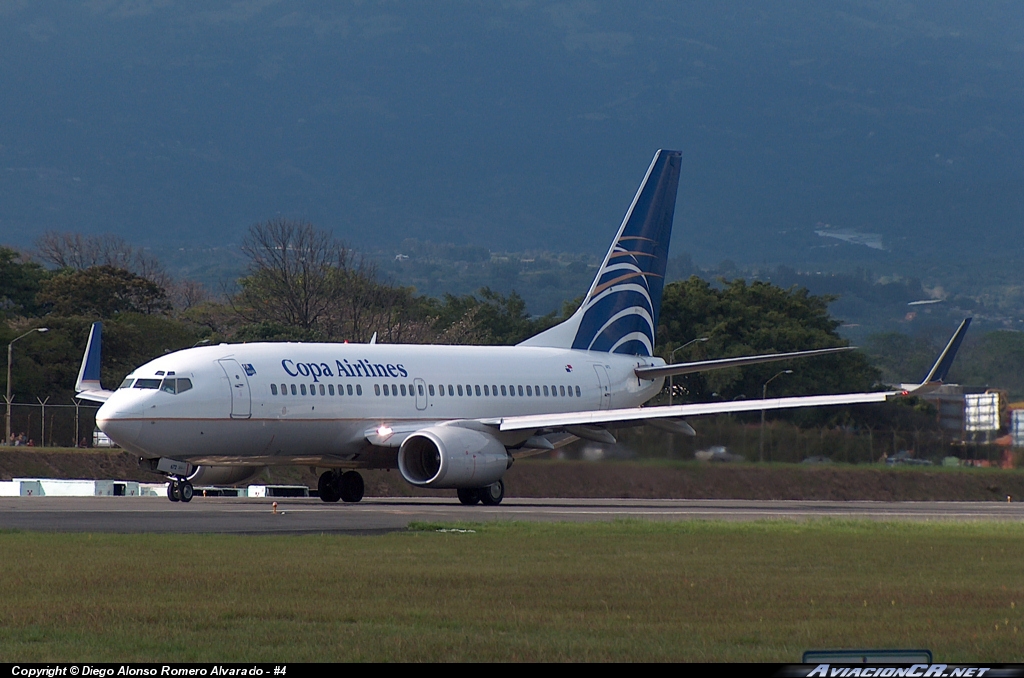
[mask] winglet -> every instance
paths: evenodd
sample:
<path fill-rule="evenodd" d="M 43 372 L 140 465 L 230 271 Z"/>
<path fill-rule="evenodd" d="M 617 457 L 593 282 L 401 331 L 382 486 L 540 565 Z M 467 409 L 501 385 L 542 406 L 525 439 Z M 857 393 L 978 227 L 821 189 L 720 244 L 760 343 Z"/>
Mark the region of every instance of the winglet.
<path fill-rule="evenodd" d="M 76 392 L 81 393 L 85 391 L 103 391 L 100 382 L 101 347 L 102 324 L 100 322 L 94 322 L 91 329 L 75 388 Z"/>
<path fill-rule="evenodd" d="M 957 352 L 973 319 L 969 317 L 964 319 L 943 350 L 927 375 L 921 383 L 907 390 L 912 394 L 920 394 L 932 391 L 942 385 L 947 377 Z"/>

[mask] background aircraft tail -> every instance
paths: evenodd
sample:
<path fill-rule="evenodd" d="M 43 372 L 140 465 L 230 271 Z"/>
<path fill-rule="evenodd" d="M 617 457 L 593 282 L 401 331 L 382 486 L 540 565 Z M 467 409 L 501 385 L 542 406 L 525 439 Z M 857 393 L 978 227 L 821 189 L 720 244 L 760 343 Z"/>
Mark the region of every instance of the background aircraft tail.
<path fill-rule="evenodd" d="M 678 151 L 658 150 L 655 155 L 602 264 L 580 308 L 566 321 L 521 343 L 525 346 L 544 346 L 649 356 L 653 355 L 676 200 L 682 154 Z"/>
<path fill-rule="evenodd" d="M 964 319 L 936 360 L 929 372 L 920 384 L 901 384 L 902 388 L 912 394 L 921 395 L 931 392 L 942 386 L 946 379 L 958 350 L 973 319 L 969 317 Z"/>
<path fill-rule="evenodd" d="M 103 390 L 100 383 L 101 344 L 102 328 L 101 322 L 93 322 L 75 387 L 76 397 L 97 402 L 104 402 L 112 392 Z"/>

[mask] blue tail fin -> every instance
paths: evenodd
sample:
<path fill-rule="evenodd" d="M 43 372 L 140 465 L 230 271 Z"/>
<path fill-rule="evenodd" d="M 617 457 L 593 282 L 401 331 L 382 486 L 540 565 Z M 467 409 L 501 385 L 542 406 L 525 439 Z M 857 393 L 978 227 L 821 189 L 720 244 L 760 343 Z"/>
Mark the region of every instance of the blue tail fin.
<path fill-rule="evenodd" d="M 76 392 L 92 390 L 101 390 L 100 381 L 101 347 L 102 323 L 94 322 L 92 326 L 75 388 Z"/>
<path fill-rule="evenodd" d="M 521 343 L 528 346 L 547 346 L 648 356 L 653 354 L 668 255 L 681 163 L 681 152 L 658 150 L 582 305 L 570 319 Z"/>
<path fill-rule="evenodd" d="M 920 384 L 901 384 L 900 387 L 906 392 L 916 395 L 924 395 L 934 391 L 943 385 L 947 377 L 957 352 L 971 323 L 972 318 L 966 318 L 962 322 L 949 341 L 924 379 Z"/>

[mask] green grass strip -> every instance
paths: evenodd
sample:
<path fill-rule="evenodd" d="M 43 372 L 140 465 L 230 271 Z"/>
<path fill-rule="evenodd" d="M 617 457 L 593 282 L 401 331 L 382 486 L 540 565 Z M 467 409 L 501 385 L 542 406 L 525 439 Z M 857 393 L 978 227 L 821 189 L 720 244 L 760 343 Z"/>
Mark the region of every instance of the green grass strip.
<path fill-rule="evenodd" d="M 132 535 L 0 533 L 0 661 L 501 661 L 798 661 L 806 648 L 930 648 L 941 662 L 1024 661 L 1024 576 L 1024 525 L 1005 523 L 894 523 L 824 520 L 818 521 L 546 523 L 430 524 L 408 532 L 369 537 L 307 536 Z"/>

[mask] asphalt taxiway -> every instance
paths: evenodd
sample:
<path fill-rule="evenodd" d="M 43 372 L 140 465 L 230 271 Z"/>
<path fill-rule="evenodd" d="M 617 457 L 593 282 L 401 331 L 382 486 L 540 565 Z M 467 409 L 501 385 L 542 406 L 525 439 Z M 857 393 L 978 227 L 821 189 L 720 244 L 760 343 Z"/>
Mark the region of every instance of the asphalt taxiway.
<path fill-rule="evenodd" d="M 0 497 L 0 529 L 60 532 L 274 534 L 334 533 L 373 534 L 406 529 L 411 522 L 445 523 L 500 521 L 606 521 L 620 519 L 659 520 L 740 520 L 838 518 L 849 519 L 937 521 L 1024 521 L 1024 503 L 974 502 L 851 502 L 801 501 L 586 499 L 545 499 L 507 498 L 499 507 L 462 506 L 453 498 L 368 498 L 357 504 L 325 504 L 317 499 L 279 498 L 276 514 L 271 499 L 215 498 L 198 497 L 188 504 L 174 503 L 159 497 Z"/>

